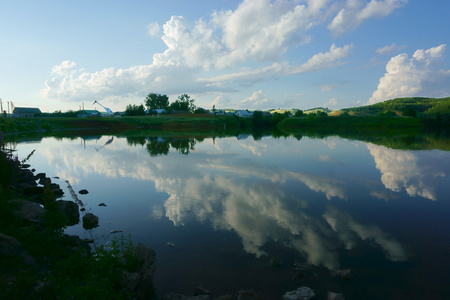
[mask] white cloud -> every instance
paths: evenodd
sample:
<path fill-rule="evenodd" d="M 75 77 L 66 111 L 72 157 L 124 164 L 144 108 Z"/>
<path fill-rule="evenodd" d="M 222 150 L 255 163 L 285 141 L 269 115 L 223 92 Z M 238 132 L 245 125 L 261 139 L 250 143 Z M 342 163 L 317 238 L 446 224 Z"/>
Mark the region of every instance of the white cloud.
<path fill-rule="evenodd" d="M 406 0 L 372 0 L 369 2 L 361 0 L 347 0 L 343 8 L 339 10 L 338 14 L 334 18 L 328 27 L 334 34 L 339 35 L 344 33 L 344 32 L 353 30 L 359 26 L 363 22 L 368 19 L 376 17 L 384 17 L 390 14 L 391 12 L 400 7 L 408 1 Z"/>
<path fill-rule="evenodd" d="M 369 104 L 375 103 L 398 97 L 405 97 L 425 95 L 431 97 L 442 97 L 450 95 L 450 70 L 446 70 L 442 69 L 444 54 L 446 48 L 445 44 L 425 50 L 421 49 L 416 51 L 410 59 L 405 53 L 395 56 L 387 63 L 386 68 L 387 73 L 381 78 L 377 89 L 369 100 Z"/>
<path fill-rule="evenodd" d="M 397 46 L 394 42 L 393 44 L 385 46 L 376 50 L 375 53 L 378 55 L 382 55 L 391 54 L 400 50 L 406 47 L 404 46 Z"/>
<path fill-rule="evenodd" d="M 269 101 L 267 95 L 263 94 L 263 90 L 258 90 L 260 91 L 256 91 L 249 97 L 248 97 L 241 101 L 241 106 L 251 108 L 249 109 L 255 108 L 268 107 Z"/>
<path fill-rule="evenodd" d="M 76 64 L 75 62 L 67 60 L 66 60 L 62 62 L 58 65 L 53 67 L 52 69 L 52 73 L 54 74 L 61 75 L 65 75 L 72 71 Z"/>
<path fill-rule="evenodd" d="M 328 102 L 323 105 L 325 107 L 335 107 L 338 103 L 338 99 L 336 98 L 331 98 Z"/>
<path fill-rule="evenodd" d="M 158 37 L 161 31 L 160 25 L 156 22 L 152 23 L 151 22 L 148 26 L 147 24 L 147 32 L 149 36 L 154 37 Z"/>
<path fill-rule="evenodd" d="M 129 99 L 140 99 L 151 90 L 172 95 L 182 93 L 228 92 L 237 90 L 232 84 L 240 86 L 253 84 L 259 81 L 300 73 L 313 72 L 342 65 L 342 59 L 350 56 L 351 44 L 339 48 L 333 44 L 328 51 L 316 54 L 303 64 L 296 66 L 287 61 L 281 60 L 286 52 L 311 41 L 310 32 L 312 28 L 323 25 L 335 16 L 330 28 L 334 32 L 342 32 L 348 29 L 344 25 L 348 16 L 343 17 L 344 13 L 334 14 L 341 9 L 359 17 L 356 23 L 350 22 L 352 30 L 367 18 L 387 15 L 406 1 L 402 0 L 369 1 L 353 0 L 335 2 L 324 0 L 293 1 L 245 0 L 234 10 L 215 11 L 207 19 L 189 20 L 181 16 L 172 16 L 162 27 L 162 34 L 159 23 L 151 23 L 147 25 L 147 33 L 154 38 L 160 35 L 167 48 L 164 52 L 154 54 L 152 62 L 127 68 L 118 69 L 113 67 L 93 72 L 84 72 L 75 69 L 76 63 L 71 61 L 65 61 L 51 70 L 54 77 L 45 82 L 46 87 L 41 93 L 44 97 L 64 101 L 77 101 L 93 98 L 109 99 L 129 103 Z M 238 65 L 242 66 L 237 71 L 232 69 Z M 344 18 L 338 23 L 339 18 Z"/>
<path fill-rule="evenodd" d="M 350 50 L 354 45 L 346 45 L 342 47 L 336 47 L 335 44 L 332 44 L 329 51 L 324 53 L 320 53 L 316 54 L 312 57 L 305 63 L 301 66 L 292 68 L 289 73 L 292 74 L 301 73 L 312 72 L 324 69 L 326 69 L 338 66 L 342 64 L 341 60 L 346 57 L 350 56 Z"/>
<path fill-rule="evenodd" d="M 335 87 L 336 89 L 336 85 L 334 84 L 328 84 L 324 85 L 321 85 L 320 88 L 321 91 L 325 92 L 333 90 Z"/>

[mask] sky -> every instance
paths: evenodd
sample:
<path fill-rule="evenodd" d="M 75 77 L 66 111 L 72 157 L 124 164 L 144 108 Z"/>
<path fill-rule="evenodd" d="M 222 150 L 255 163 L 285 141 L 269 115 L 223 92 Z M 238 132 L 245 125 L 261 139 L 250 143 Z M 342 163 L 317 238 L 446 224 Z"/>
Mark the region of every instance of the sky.
<path fill-rule="evenodd" d="M 291 0 L 137 0 L 133 1 L 105 0 L 16 0 L 0 0 L 0 96 L 5 111 L 9 101 L 17 107 L 38 107 L 44 112 L 76 110 L 82 108 L 103 110 L 94 100 L 115 111 L 124 111 L 128 104 L 143 105 L 149 93 L 166 94 L 172 103 L 183 93 L 195 99 L 195 105 L 206 109 L 227 108 L 257 110 L 325 107 L 336 109 L 371 104 L 399 97 L 450 97 L 450 67 L 448 55 L 450 44 L 450 0 Z"/>

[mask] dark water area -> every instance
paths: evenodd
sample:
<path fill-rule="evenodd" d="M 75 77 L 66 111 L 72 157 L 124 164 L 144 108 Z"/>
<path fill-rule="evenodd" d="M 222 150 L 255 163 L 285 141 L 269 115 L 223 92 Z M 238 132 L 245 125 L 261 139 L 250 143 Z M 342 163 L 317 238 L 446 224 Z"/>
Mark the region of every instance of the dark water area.
<path fill-rule="evenodd" d="M 66 179 L 76 192 L 87 188 L 88 195 L 77 195 L 87 209 L 99 217 L 100 227 L 87 231 L 78 225 L 67 228 L 65 232 L 88 238 L 93 237 L 102 244 L 113 238 L 112 230 L 121 230 L 126 237 L 130 233 L 134 243 L 143 243 L 155 249 L 157 256 L 157 269 L 154 281 L 158 296 L 175 291 L 190 296 L 198 285 L 210 291 L 213 297 L 253 288 L 263 299 L 281 299 L 285 292 L 307 285 L 315 291 L 317 299 L 325 299 L 328 291 L 343 293 L 345 299 L 449 299 L 450 292 L 450 152 L 439 150 L 398 150 L 377 144 L 336 137 L 316 138 L 287 138 L 261 137 L 256 140 L 250 135 L 222 138 L 124 137 L 96 135 L 91 137 L 51 138 L 17 143 L 15 147 L 21 159 L 36 149 L 28 162 L 39 172 L 44 172 L 63 188 L 65 201 L 71 199 Z M 342 270 L 351 270 L 349 277 L 339 275 Z"/>

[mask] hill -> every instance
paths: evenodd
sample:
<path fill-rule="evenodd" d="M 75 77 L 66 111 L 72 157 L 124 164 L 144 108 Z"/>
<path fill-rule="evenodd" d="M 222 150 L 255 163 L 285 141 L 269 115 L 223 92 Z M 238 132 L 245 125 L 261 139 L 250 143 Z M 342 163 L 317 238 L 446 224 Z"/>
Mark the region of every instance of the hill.
<path fill-rule="evenodd" d="M 409 98 L 398 98 L 370 105 L 350 108 L 342 109 L 342 112 L 346 112 L 352 115 L 369 115 L 392 114 L 401 115 L 407 110 L 412 111 L 413 109 L 416 113 L 425 114 L 434 114 L 432 113 L 450 114 L 450 97 L 444 98 L 411 97 Z"/>

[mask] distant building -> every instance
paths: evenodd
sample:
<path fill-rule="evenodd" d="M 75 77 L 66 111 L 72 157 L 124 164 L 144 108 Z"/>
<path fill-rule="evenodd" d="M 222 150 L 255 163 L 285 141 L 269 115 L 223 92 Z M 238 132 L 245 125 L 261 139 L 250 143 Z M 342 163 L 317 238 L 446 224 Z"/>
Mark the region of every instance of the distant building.
<path fill-rule="evenodd" d="M 95 117 L 103 115 L 97 110 L 83 110 L 78 113 L 78 117 L 84 118 L 87 117 Z"/>
<path fill-rule="evenodd" d="M 239 117 L 245 118 L 249 118 L 253 116 L 253 113 L 248 111 L 249 110 L 240 110 L 236 111 L 235 115 Z"/>
<path fill-rule="evenodd" d="M 42 114 L 42 113 L 39 108 L 18 107 L 15 107 L 13 111 L 13 116 L 16 117 L 34 117 L 37 115 Z"/>

